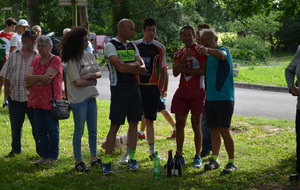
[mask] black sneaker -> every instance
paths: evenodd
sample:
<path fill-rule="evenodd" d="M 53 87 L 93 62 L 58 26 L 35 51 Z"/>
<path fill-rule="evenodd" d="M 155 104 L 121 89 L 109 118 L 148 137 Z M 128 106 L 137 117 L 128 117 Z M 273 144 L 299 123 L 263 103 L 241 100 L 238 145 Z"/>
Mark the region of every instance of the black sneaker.
<path fill-rule="evenodd" d="M 6 158 L 10 158 L 14 157 L 16 153 L 15 153 L 11 151 L 11 153 L 10 151 L 7 155 L 3 156 Z"/>
<path fill-rule="evenodd" d="M 220 165 L 217 161 L 212 159 L 209 163 L 204 165 L 204 169 L 206 170 L 217 169 L 221 166 Z"/>
<path fill-rule="evenodd" d="M 2 108 L 8 108 L 9 106 L 9 104 L 7 100 L 5 100 L 2 105 Z"/>
<path fill-rule="evenodd" d="M 183 156 L 181 155 L 175 155 L 174 158 L 174 162 L 176 162 L 177 158 L 179 162 L 183 167 L 185 164 L 185 160 Z"/>
<path fill-rule="evenodd" d="M 91 162 L 91 166 L 93 167 L 94 166 L 102 166 L 102 160 L 98 158 L 98 159 L 95 160 Z"/>
<path fill-rule="evenodd" d="M 290 181 L 297 180 L 299 179 L 299 174 L 297 173 L 293 174 L 291 174 L 290 177 Z"/>
<path fill-rule="evenodd" d="M 75 169 L 80 172 L 89 172 L 90 170 L 85 164 L 84 162 L 79 162 L 81 163 L 75 164 Z"/>
<path fill-rule="evenodd" d="M 202 158 L 203 158 L 209 155 L 210 153 L 210 151 L 206 151 L 202 150 L 200 156 Z"/>
<path fill-rule="evenodd" d="M 225 167 L 225 169 L 220 173 L 223 174 L 229 174 L 236 170 L 237 170 L 237 168 L 234 164 L 230 163 L 228 163 Z"/>

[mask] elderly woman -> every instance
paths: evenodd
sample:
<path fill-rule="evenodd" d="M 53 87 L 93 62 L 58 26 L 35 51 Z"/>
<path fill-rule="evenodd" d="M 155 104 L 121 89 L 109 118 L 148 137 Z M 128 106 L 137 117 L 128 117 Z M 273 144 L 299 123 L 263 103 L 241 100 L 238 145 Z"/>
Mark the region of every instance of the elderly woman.
<path fill-rule="evenodd" d="M 295 122 L 296 126 L 296 170 L 297 174 L 292 174 L 291 177 L 295 176 L 299 179 L 300 169 L 300 103 L 299 88 L 298 88 L 300 84 L 300 49 L 299 47 L 294 57 L 288 66 L 285 70 L 285 76 L 289 91 L 292 95 L 297 97 L 297 105 Z M 298 189 L 300 189 L 300 179 L 299 182 Z"/>
<path fill-rule="evenodd" d="M 74 126 L 73 145 L 75 164 L 75 169 L 80 172 L 87 172 L 90 170 L 83 161 L 81 153 L 81 140 L 83 135 L 85 122 L 87 123 L 89 144 L 91 159 L 91 166 L 101 166 L 102 164 L 101 160 L 97 156 L 97 111 L 96 98 L 99 94 L 96 88 L 97 80 L 101 75 L 98 65 L 93 54 L 84 50 L 88 47 L 88 41 L 87 30 L 82 27 L 76 27 L 64 36 L 61 46 L 61 56 L 62 60 L 67 66 L 67 90 L 68 100 L 70 101 L 74 119 Z"/>
<path fill-rule="evenodd" d="M 40 56 L 36 57 L 32 62 L 27 72 L 26 77 L 26 83 L 30 93 L 28 101 L 28 107 L 34 108 L 34 114 L 38 136 L 40 142 L 41 148 L 41 159 L 35 163 L 38 164 L 50 164 L 57 160 L 59 152 L 59 122 L 51 117 L 51 108 L 52 92 L 54 95 L 54 99 L 61 100 L 62 98 L 62 65 L 61 60 L 58 56 L 54 56 L 51 52 L 52 46 L 53 46 L 52 41 L 49 37 L 43 35 L 37 38 L 37 48 L 39 52 Z M 52 90 L 52 84 L 53 86 L 53 93 Z"/>

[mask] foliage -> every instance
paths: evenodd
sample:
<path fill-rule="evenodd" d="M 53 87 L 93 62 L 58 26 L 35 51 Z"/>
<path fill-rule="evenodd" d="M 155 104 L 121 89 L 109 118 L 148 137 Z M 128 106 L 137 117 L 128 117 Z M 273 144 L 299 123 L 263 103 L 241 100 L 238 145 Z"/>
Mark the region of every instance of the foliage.
<path fill-rule="evenodd" d="M 179 31 L 182 26 L 186 25 L 190 25 L 195 28 L 198 22 L 199 23 L 201 18 L 198 13 L 194 9 L 194 4 L 190 1 L 183 1 L 171 0 L 167 1 L 165 0 L 161 1 L 155 0 L 144 1 L 136 0 L 131 0 L 131 11 L 130 18 L 135 22 L 137 34 L 136 37 L 139 38 L 143 37 L 142 30 L 142 22 L 144 18 L 149 17 L 153 17 L 157 22 L 157 36 L 160 42 L 164 44 L 167 50 L 168 57 L 173 57 L 174 52 L 182 46 L 179 40 Z M 157 11 L 161 9 L 163 11 Z"/>
<path fill-rule="evenodd" d="M 275 32 L 278 31 L 280 26 L 279 17 L 282 13 L 278 11 L 279 12 L 273 12 L 268 15 L 260 14 L 255 15 L 251 17 L 244 19 L 237 19 L 232 22 L 228 23 L 230 30 L 230 31 L 238 33 L 238 32 L 242 32 L 245 36 L 254 36 L 258 37 L 263 41 L 270 43 L 272 49 L 274 49 L 277 44 L 276 45 L 276 40 L 274 36 Z"/>
<path fill-rule="evenodd" d="M 233 137 L 235 141 L 236 161 L 240 169 L 233 174 L 228 176 L 220 175 L 221 169 L 205 172 L 203 168 L 199 169 L 192 168 L 192 159 L 194 156 L 194 149 L 193 132 L 189 117 L 185 132 L 186 137 L 184 147 L 186 162 L 187 163 L 183 169 L 183 177 L 179 178 L 167 178 L 163 170 L 162 178 L 158 181 L 153 179 L 153 164 L 148 157 L 148 143 L 144 140 L 138 142 L 136 157 L 140 167 L 139 171 L 133 172 L 128 170 L 127 166 L 120 165 L 118 162 L 123 155 L 116 152 L 114 155 L 115 159 L 113 164 L 113 168 L 116 172 L 112 175 L 103 175 L 100 168 L 92 168 L 90 173 L 81 173 L 75 172 L 74 167 L 72 143 L 73 125 L 73 119 L 71 118 L 60 122 L 60 153 L 59 160 L 52 165 L 38 167 L 33 164 L 38 158 L 33 147 L 34 141 L 32 137 L 30 125 L 27 119 L 23 128 L 23 136 L 22 140 L 23 150 L 22 154 L 10 159 L 0 158 L 0 177 L 1 189 L 118 189 L 136 189 L 138 184 L 138 189 L 205 189 L 209 190 L 218 189 L 222 190 L 231 189 L 237 190 L 252 189 L 291 189 L 296 186 L 296 182 L 290 182 L 288 179 L 289 174 L 294 171 L 295 155 L 295 139 L 294 122 L 276 119 L 256 118 L 249 118 L 238 116 L 233 116 L 232 127 Z M 165 136 L 170 133 L 172 129 L 163 118 L 160 114 L 156 123 L 156 147 L 161 157 L 166 158 L 168 149 L 175 150 L 176 144 L 175 140 L 166 140 Z M 98 139 L 99 143 L 103 140 L 107 134 L 109 127 L 108 113 L 109 107 L 109 101 L 97 100 L 98 104 Z M 0 122 L 2 125 L 0 128 L 0 152 L 3 154 L 10 152 L 10 139 L 11 141 L 9 122 L 7 110 L 1 109 Z M 85 129 L 82 141 L 82 151 L 84 160 L 89 164 L 88 134 Z M 223 169 L 228 158 L 222 143 L 219 160 Z M 120 129 L 119 134 L 126 134 L 127 128 L 127 124 Z M 166 163 L 166 159 L 161 161 L 161 167 Z M 103 157 L 103 152 L 99 152 L 99 156 Z M 209 162 L 206 156 L 204 163 Z"/>
<path fill-rule="evenodd" d="M 131 19 L 135 22 L 137 34 L 135 39 L 142 37 L 141 24 L 144 18 L 148 17 L 152 17 L 156 19 L 158 24 L 158 35 L 159 39 L 166 47 L 169 60 L 173 57 L 173 53 L 182 46 L 178 36 L 178 32 L 181 27 L 185 25 L 190 25 L 195 28 L 199 23 L 206 22 L 218 32 L 226 32 L 230 31 L 235 32 L 242 30 L 249 34 L 257 36 L 271 45 L 272 49 L 278 46 L 293 49 L 300 41 L 292 39 L 298 31 L 299 12 L 298 17 L 294 17 L 300 8 L 300 2 L 297 0 L 261 0 L 263 1 L 253 0 L 244 1 L 236 0 L 150 0 L 146 1 L 132 0 L 88 0 L 89 23 L 91 31 L 101 35 L 116 36 L 117 24 L 120 19 L 126 17 Z M 9 17 L 13 17 L 18 20 L 21 18 L 27 18 L 27 4 L 32 1 L 38 3 L 37 9 L 31 10 L 32 14 L 40 19 L 32 19 L 33 22 L 41 21 L 38 23 L 30 23 L 31 25 L 40 24 L 45 34 L 51 31 L 55 31 L 59 37 L 62 33 L 62 30 L 67 27 L 71 27 L 71 13 L 72 11 L 70 6 L 59 6 L 58 1 L 48 0 L 13 0 L 0 0 L 0 7 L 13 7 L 12 11 L 0 11 L 0 27 L 4 28 L 5 19 Z M 278 29 L 282 23 L 283 25 L 279 32 Z M 234 23 L 228 25 L 231 21 Z"/>
<path fill-rule="evenodd" d="M 300 2 L 297 0 L 249 0 L 245 1 L 235 0 L 219 0 L 225 5 L 224 8 L 225 8 L 230 12 L 231 16 L 231 18 L 245 18 L 250 17 L 257 14 L 263 13 L 267 15 L 273 11 L 280 10 L 278 11 L 283 11 L 283 17 L 287 18 L 291 16 L 293 16 L 299 12 L 300 8 Z"/>
<path fill-rule="evenodd" d="M 69 27 L 71 27 L 72 23 L 71 18 L 71 7 L 69 6 L 63 6 L 63 7 L 58 5 L 58 1 L 48 0 L 44 0 L 42 1 L 38 1 L 38 10 L 33 13 L 36 17 L 39 17 L 40 23 L 30 23 L 31 26 L 38 24 L 42 26 L 43 33 L 46 33 L 54 31 L 55 32 L 59 35 L 61 35 L 64 28 Z M 14 1 L 2 0 L 1 3 L 6 6 L 10 6 L 12 7 L 12 11 L 6 11 L 5 13 L 5 17 L 0 17 L 1 25 L 4 29 L 4 25 L 6 18 L 10 17 L 14 17 L 17 20 L 23 18 L 27 19 L 27 10 L 26 1 L 16 0 Z M 4 14 L 4 12 L 1 13 Z"/>
<path fill-rule="evenodd" d="M 270 54 L 268 49 L 264 43 L 256 37 L 237 37 L 225 35 L 221 40 L 222 40 L 222 45 L 229 48 L 233 57 L 234 61 L 242 65 L 250 65 L 265 64 L 268 57 L 269 59 L 270 55 Z"/>
<path fill-rule="evenodd" d="M 226 24 L 230 19 L 229 15 L 229 11 L 225 8 L 224 7 L 224 2 L 219 0 L 196 0 L 196 10 L 202 18 L 203 22 L 207 23 L 213 28 L 219 32 L 227 32 L 228 28 Z"/>
<path fill-rule="evenodd" d="M 278 49 L 280 50 L 285 49 L 283 50 L 288 50 L 294 52 L 299 44 L 300 44 L 300 38 L 298 37 L 300 32 L 300 11 L 296 16 L 288 18 L 282 19 L 281 20 L 282 25 L 280 29 L 276 31 L 276 36 L 279 40 L 278 45 Z"/>
<path fill-rule="evenodd" d="M 89 0 L 88 3 L 89 16 L 90 24 L 90 31 L 94 32 L 99 35 L 106 35 L 111 36 L 113 35 L 113 31 L 111 26 L 112 20 L 112 16 L 109 11 L 110 9 L 110 2 L 107 0 L 102 1 L 96 0 Z"/>

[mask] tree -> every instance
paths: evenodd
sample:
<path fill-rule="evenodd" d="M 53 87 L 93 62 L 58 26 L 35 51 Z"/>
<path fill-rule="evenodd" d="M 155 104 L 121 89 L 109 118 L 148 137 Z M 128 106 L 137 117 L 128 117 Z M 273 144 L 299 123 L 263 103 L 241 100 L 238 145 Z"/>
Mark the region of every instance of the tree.
<path fill-rule="evenodd" d="M 27 19 L 29 23 L 30 26 L 37 25 L 35 24 L 40 24 L 39 6 L 38 1 L 39 0 L 28 0 L 26 1 L 27 3 Z"/>
<path fill-rule="evenodd" d="M 288 18 L 286 17 L 295 16 L 300 10 L 300 1 L 298 0 L 249 0 L 245 1 L 235 0 L 217 0 L 226 6 L 223 7 L 227 9 L 230 11 L 232 19 L 233 18 L 247 18 L 257 14 L 263 13 L 268 14 L 273 11 L 278 10 L 278 11 L 282 11 L 283 15 L 283 17 Z"/>
<path fill-rule="evenodd" d="M 262 41 L 269 42 L 272 50 L 276 48 L 277 44 L 277 39 L 276 41 L 274 34 L 275 36 L 276 31 L 278 31 L 281 25 L 279 19 L 282 13 L 279 11 L 275 12 L 273 12 L 266 16 L 266 15 L 262 14 L 258 14 L 248 18 L 244 19 L 237 19 L 232 22 L 228 24 L 230 31 L 233 31 L 237 33 L 242 31 L 245 36 L 259 37 Z"/>
<path fill-rule="evenodd" d="M 79 25 L 84 27 L 85 28 L 89 31 L 89 26 L 88 15 L 88 11 L 87 6 L 80 6 L 79 9 L 78 13 L 79 21 Z"/>

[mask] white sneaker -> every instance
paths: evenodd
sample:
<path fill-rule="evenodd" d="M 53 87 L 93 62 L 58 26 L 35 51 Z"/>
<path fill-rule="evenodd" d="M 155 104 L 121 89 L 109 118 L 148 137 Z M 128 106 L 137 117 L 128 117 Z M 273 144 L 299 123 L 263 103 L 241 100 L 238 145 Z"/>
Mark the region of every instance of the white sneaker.
<path fill-rule="evenodd" d="M 125 154 L 120 162 L 121 164 L 126 165 L 128 164 L 129 156 L 129 154 L 125 153 Z"/>

